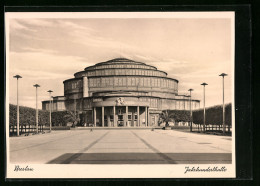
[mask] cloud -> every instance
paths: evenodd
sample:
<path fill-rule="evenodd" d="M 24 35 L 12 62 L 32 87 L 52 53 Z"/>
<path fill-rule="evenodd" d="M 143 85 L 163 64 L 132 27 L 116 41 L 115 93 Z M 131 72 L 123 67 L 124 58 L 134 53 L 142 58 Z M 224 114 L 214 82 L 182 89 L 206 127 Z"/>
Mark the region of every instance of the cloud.
<path fill-rule="evenodd" d="M 86 60 L 83 64 L 82 58 L 73 56 L 58 56 L 48 52 L 47 53 L 41 52 L 25 52 L 23 53 L 11 52 L 9 53 L 10 57 L 10 69 L 14 70 L 14 71 L 18 69 L 25 70 L 31 70 L 31 74 L 34 74 L 34 71 L 42 71 L 58 73 L 62 74 L 66 74 L 74 70 L 82 70 L 87 66 L 92 64 L 94 63 L 88 63 Z"/>
<path fill-rule="evenodd" d="M 22 24 L 16 19 L 11 19 L 10 21 L 10 25 L 9 23 L 11 31 L 18 30 L 25 30 L 34 31 L 30 29 L 26 26 L 25 26 Z"/>
<path fill-rule="evenodd" d="M 55 21 L 51 21 L 54 19 L 36 19 L 32 18 L 22 19 L 16 18 L 18 19 L 13 19 L 11 20 L 22 25 L 25 27 L 27 27 L 27 29 L 31 27 L 53 27 L 55 23 Z"/>

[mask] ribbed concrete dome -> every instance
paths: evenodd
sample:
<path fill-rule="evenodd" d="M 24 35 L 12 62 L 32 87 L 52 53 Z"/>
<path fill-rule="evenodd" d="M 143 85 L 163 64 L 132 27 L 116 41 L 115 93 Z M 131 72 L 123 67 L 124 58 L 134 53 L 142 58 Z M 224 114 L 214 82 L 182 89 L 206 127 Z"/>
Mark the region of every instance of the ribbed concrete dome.
<path fill-rule="evenodd" d="M 76 109 L 81 111 L 85 118 L 92 118 L 88 123 L 98 123 L 96 119 L 94 122 L 93 118 L 99 119 L 103 123 L 102 126 L 109 125 L 104 122 L 114 122 L 115 120 L 114 126 L 119 126 L 118 122 L 122 122 L 122 113 L 124 114 L 123 119 L 125 123 L 131 121 L 131 126 L 139 126 L 144 121 L 155 121 L 161 111 L 170 109 L 181 110 L 188 110 L 190 105 L 188 97 L 182 95 L 178 95 L 178 80 L 168 77 L 166 72 L 159 70 L 151 65 L 125 58 L 116 58 L 107 61 L 101 62 L 87 68 L 83 71 L 78 72 L 74 74 L 75 77 L 64 81 L 64 98 L 63 102 L 66 110 L 72 110 Z M 192 100 L 193 108 L 195 109 L 199 107 L 199 100 Z M 46 105 L 50 102 L 46 101 Z M 138 120 L 138 116 L 140 116 L 140 120 Z M 114 120 L 110 120 L 112 116 Z M 138 125 L 138 121 L 142 121 Z M 150 119 L 147 118 L 149 114 Z"/>
<path fill-rule="evenodd" d="M 114 58 L 116 59 L 109 60 L 105 62 L 102 63 L 139 63 L 143 64 L 145 63 L 138 62 L 125 58 Z"/>
<path fill-rule="evenodd" d="M 93 66 L 91 66 L 84 69 L 87 70 L 100 69 L 113 68 L 137 68 L 150 69 L 157 70 L 157 68 L 153 66 L 145 64 L 146 63 L 134 61 L 126 58 L 117 58 L 103 62 L 98 63 Z M 133 66 L 136 65 L 138 66 Z"/>

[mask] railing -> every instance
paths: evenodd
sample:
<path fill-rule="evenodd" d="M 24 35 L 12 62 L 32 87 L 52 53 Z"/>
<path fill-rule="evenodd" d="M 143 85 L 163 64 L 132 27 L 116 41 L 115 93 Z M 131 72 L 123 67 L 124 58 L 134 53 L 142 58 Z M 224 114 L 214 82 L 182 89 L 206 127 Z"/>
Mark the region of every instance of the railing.
<path fill-rule="evenodd" d="M 205 127 L 205 133 L 223 134 L 223 125 L 218 125 L 206 124 Z M 190 127 L 189 122 L 176 122 L 175 124 L 171 123 L 169 123 L 171 128 L 172 129 L 185 131 L 189 132 L 190 131 Z M 192 126 L 192 131 L 195 132 L 203 133 L 203 124 L 197 124 L 193 123 Z M 227 135 L 231 135 L 232 133 L 232 127 L 228 125 L 226 125 L 226 133 Z M 162 126 L 164 126 L 163 124 Z"/>
<path fill-rule="evenodd" d="M 222 135 L 223 131 L 223 125 L 216 125 L 206 124 L 205 127 L 205 132 L 208 133 L 221 133 Z M 192 124 L 192 131 L 197 132 L 203 132 L 203 124 Z M 232 132 L 232 127 L 228 126 L 226 126 L 226 132 L 227 134 L 231 134 Z"/>
<path fill-rule="evenodd" d="M 19 133 L 20 135 L 32 133 L 36 133 L 36 125 L 26 124 L 28 125 L 20 125 L 19 128 Z M 17 134 L 17 126 L 15 125 L 10 125 L 9 128 L 9 135 L 12 136 L 16 136 Z M 38 132 L 43 132 L 45 130 L 49 130 L 49 126 L 45 125 L 38 125 Z"/>
<path fill-rule="evenodd" d="M 24 135 L 32 133 L 36 133 L 36 125 L 26 124 L 28 125 L 20 125 L 19 128 L 19 133 L 20 135 Z M 45 131 L 49 131 L 50 129 L 50 128 L 49 124 L 41 124 L 39 125 L 38 126 L 38 132 L 41 133 Z M 15 125 L 10 125 L 9 128 L 9 135 L 12 136 L 16 136 L 17 134 L 17 126 Z M 70 130 L 70 127 L 66 126 L 54 126 L 53 125 L 52 130 Z"/>

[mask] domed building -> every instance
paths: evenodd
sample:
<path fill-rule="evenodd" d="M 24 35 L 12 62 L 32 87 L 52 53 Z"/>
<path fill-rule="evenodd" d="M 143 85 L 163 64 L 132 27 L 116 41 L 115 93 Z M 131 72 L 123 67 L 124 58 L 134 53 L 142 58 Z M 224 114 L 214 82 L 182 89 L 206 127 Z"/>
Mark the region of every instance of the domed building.
<path fill-rule="evenodd" d="M 76 111 L 80 114 L 81 122 L 85 123 L 89 126 L 112 127 L 135 127 L 158 126 L 159 114 L 164 110 L 190 110 L 190 101 L 189 96 L 182 95 L 178 95 L 178 80 L 168 77 L 166 72 L 158 70 L 156 67 L 124 58 L 117 58 L 104 62 L 98 63 L 94 66 L 90 66 L 81 71 L 74 74 L 74 78 L 65 80 L 64 82 L 64 96 L 58 96 L 53 98 L 53 111 L 67 110 Z M 199 108 L 200 100 L 192 100 L 192 109 Z M 49 110 L 49 101 L 42 101 L 42 110 Z"/>

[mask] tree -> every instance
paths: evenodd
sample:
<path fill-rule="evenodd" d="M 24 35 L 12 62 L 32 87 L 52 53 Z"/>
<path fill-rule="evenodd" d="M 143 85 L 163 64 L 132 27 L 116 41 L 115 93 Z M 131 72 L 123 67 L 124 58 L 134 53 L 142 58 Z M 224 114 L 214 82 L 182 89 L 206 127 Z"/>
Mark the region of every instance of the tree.
<path fill-rule="evenodd" d="M 165 122 L 165 127 L 169 127 L 169 122 L 174 122 L 174 117 L 171 113 L 170 115 L 167 109 L 166 111 L 164 111 L 160 114 L 159 121 L 160 124 Z"/>
<path fill-rule="evenodd" d="M 172 117 L 170 118 L 174 118 L 175 122 L 189 122 L 190 120 L 190 111 L 184 110 L 170 110 L 168 111 L 170 116 Z"/>
<path fill-rule="evenodd" d="M 65 115 L 68 115 L 68 112 L 66 111 L 55 111 L 57 112 L 53 112 L 52 115 L 52 120 L 54 124 L 54 126 L 66 126 L 67 122 L 67 121 L 65 120 L 69 118 L 65 118 Z"/>
<path fill-rule="evenodd" d="M 64 118 L 66 121 L 67 122 L 73 122 L 73 126 L 77 125 L 80 121 L 80 118 L 79 118 L 77 113 L 70 111 L 68 111 L 66 115 L 65 114 Z"/>
<path fill-rule="evenodd" d="M 206 124 L 217 125 L 222 125 L 223 123 L 223 116 L 222 118 L 223 109 L 222 105 L 217 105 L 215 106 L 214 106 L 206 108 Z M 232 122 L 232 107 L 231 103 L 225 105 L 225 123 L 229 126 L 231 126 Z M 203 114 L 203 109 L 198 109 L 200 110 L 194 110 L 193 113 L 193 122 L 196 124 L 202 124 L 204 115 Z"/>

